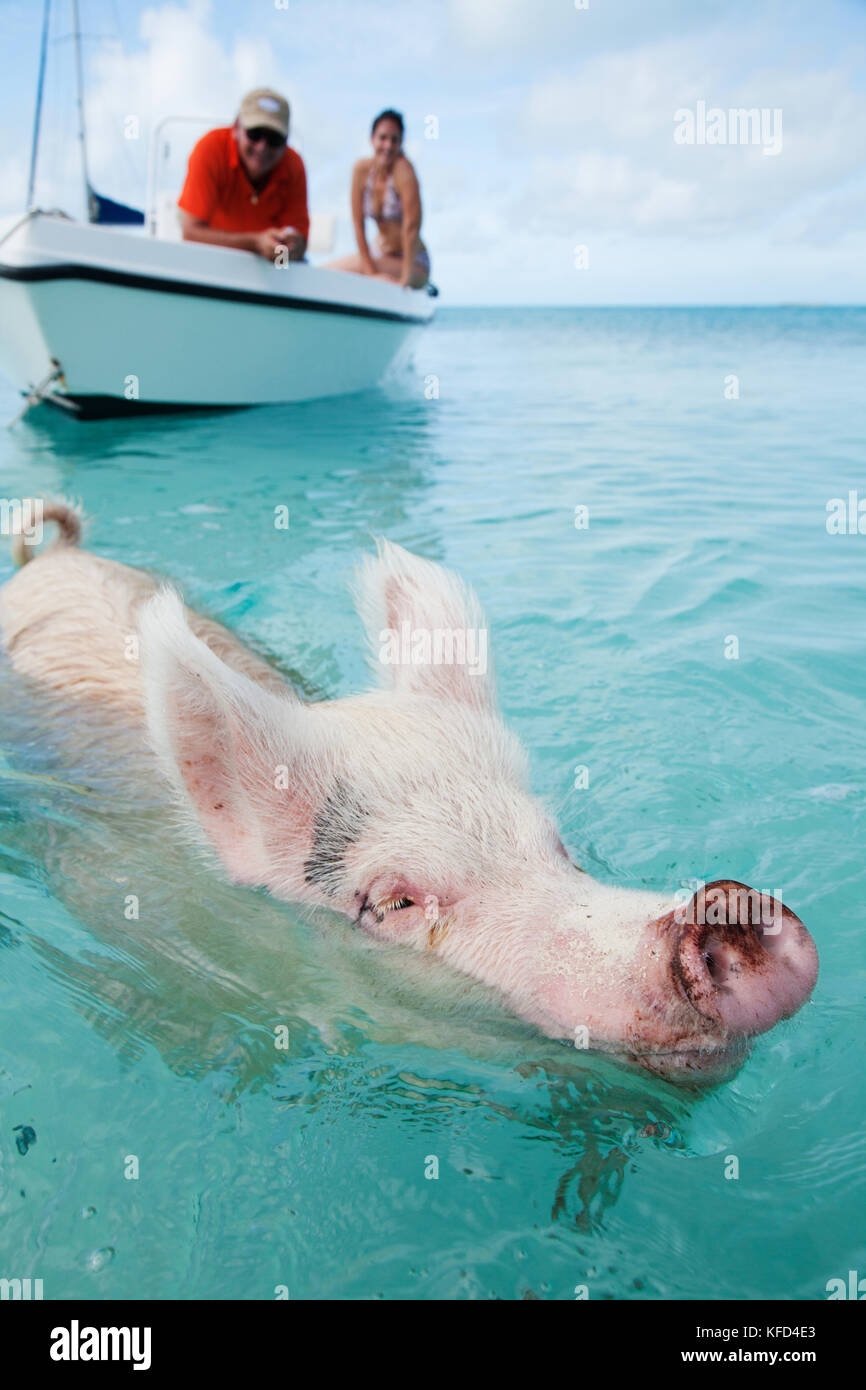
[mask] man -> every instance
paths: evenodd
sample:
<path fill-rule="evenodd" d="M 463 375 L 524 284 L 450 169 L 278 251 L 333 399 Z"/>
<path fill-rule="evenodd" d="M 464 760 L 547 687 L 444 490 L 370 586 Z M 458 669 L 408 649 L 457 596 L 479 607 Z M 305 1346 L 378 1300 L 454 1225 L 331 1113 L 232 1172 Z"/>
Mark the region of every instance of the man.
<path fill-rule="evenodd" d="M 289 108 L 287 100 L 271 89 L 257 89 L 244 96 L 234 126 L 215 129 L 200 139 L 190 154 L 186 180 L 178 202 L 184 239 L 249 250 L 273 261 L 278 248 L 287 247 L 289 260 L 303 259 L 309 228 L 305 169 L 301 157 L 288 146 Z"/>

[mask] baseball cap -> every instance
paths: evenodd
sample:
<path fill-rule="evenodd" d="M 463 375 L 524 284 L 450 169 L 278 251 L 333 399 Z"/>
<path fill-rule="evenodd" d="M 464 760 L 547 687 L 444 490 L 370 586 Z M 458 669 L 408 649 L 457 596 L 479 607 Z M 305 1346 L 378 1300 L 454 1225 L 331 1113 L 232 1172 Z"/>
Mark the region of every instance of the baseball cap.
<path fill-rule="evenodd" d="M 254 129 L 258 127 L 273 129 L 287 139 L 289 127 L 289 105 L 286 99 L 271 89 L 263 88 L 253 90 L 245 95 L 241 101 L 238 120 L 244 129 Z"/>

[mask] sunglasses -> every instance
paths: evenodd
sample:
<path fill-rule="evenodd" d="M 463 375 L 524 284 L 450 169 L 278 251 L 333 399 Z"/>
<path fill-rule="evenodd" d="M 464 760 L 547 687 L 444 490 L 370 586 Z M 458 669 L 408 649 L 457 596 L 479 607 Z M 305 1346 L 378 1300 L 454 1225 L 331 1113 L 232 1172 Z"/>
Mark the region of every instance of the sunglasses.
<path fill-rule="evenodd" d="M 250 142 L 257 144 L 264 140 L 270 148 L 274 149 L 278 148 L 286 143 L 286 139 L 278 132 L 270 128 L 256 127 L 254 128 L 245 130 L 245 135 Z"/>

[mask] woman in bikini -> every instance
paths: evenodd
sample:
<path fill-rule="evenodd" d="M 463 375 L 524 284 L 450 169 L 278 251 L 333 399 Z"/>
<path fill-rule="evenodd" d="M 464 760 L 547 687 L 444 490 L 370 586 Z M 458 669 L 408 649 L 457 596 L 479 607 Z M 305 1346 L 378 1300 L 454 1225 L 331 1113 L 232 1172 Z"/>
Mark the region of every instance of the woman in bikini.
<path fill-rule="evenodd" d="M 419 236 L 422 215 L 419 185 L 413 166 L 402 151 L 404 127 L 402 115 L 387 109 L 375 118 L 371 131 L 372 157 L 359 160 L 353 169 L 351 201 L 358 253 L 330 263 L 325 267 L 370 275 L 396 282 L 404 287 L 422 288 L 429 280 L 430 264 L 428 253 Z M 378 254 L 371 253 L 366 237 L 365 220 L 368 216 L 376 221 L 378 229 Z"/>

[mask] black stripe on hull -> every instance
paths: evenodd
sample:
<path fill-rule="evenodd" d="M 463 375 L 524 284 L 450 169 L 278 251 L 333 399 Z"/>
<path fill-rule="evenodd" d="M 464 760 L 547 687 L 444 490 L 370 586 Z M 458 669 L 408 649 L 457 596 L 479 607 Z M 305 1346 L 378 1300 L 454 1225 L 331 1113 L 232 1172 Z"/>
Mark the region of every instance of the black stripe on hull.
<path fill-rule="evenodd" d="M 116 418 L 129 418 L 150 415 L 185 413 L 222 413 L 254 408 L 250 405 L 196 404 L 134 400 L 106 395 L 80 395 L 45 393 L 40 399 L 66 416 L 81 421 Z"/>
<path fill-rule="evenodd" d="M 223 286 L 203 285 L 198 283 L 86 265 L 57 263 L 52 265 L 33 267 L 14 267 L 0 264 L 0 278 L 21 282 L 37 282 L 55 280 L 80 280 L 197 298 L 253 304 L 262 306 L 410 324 L 427 324 L 429 318 L 345 304 L 235 289 Z"/>

